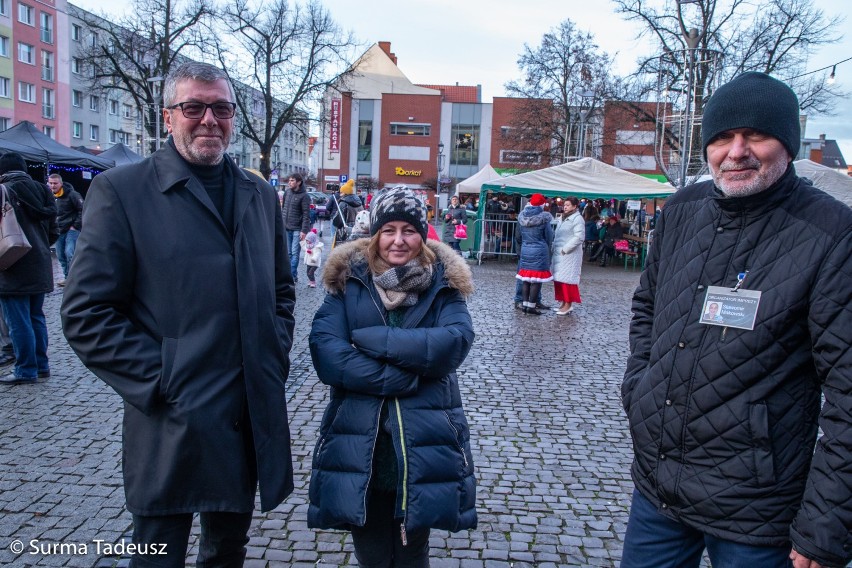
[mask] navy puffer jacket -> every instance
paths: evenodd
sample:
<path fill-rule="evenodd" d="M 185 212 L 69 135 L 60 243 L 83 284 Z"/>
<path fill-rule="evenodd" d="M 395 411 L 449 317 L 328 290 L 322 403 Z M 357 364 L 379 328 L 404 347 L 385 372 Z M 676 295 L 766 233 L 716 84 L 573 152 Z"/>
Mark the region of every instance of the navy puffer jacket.
<path fill-rule="evenodd" d="M 394 447 L 398 462 L 397 517 L 403 518 L 406 531 L 430 528 L 457 531 L 476 527 L 474 466 L 456 373 L 471 347 L 475 335 L 464 297 L 473 291 L 471 272 L 465 262 L 447 245 L 430 240 L 425 244 L 438 254 L 432 286 L 420 295 L 419 303 L 407 309 L 399 327 L 388 327 L 387 314 L 376 291 L 363 254 L 370 240 L 361 239 L 336 248 L 330 255 L 324 273 L 324 284 L 330 292 L 315 316 L 309 340 L 312 360 L 320 380 L 331 387 L 331 399 L 322 419 L 319 438 L 314 453 L 309 494 L 308 525 L 313 528 L 348 528 L 366 523 L 366 501 L 382 403 L 388 401 Z"/>
<path fill-rule="evenodd" d="M 549 212 L 543 211 L 542 207 L 527 205 L 518 216 L 518 224 L 519 228 L 517 236 L 520 242 L 520 250 L 519 269 L 546 271 L 550 270 L 551 254 L 551 248 L 554 236 L 554 232 L 552 224 L 553 218 Z"/>
<path fill-rule="evenodd" d="M 646 269 L 634 297 L 630 336 L 631 352 L 621 391 L 634 442 L 633 479 L 638 490 L 664 514 L 712 536 L 756 546 L 790 546 L 824 566 L 845 566 L 852 558 L 852 349 L 852 210 L 796 176 L 791 166 L 781 179 L 765 191 L 749 197 L 725 198 L 709 181 L 682 189 L 669 199 L 656 227 Z M 747 272 L 742 288 L 762 292 L 754 330 L 700 324 L 702 308 L 708 286 L 734 287 L 739 273 Z M 817 441 L 818 425 L 824 433 Z"/>

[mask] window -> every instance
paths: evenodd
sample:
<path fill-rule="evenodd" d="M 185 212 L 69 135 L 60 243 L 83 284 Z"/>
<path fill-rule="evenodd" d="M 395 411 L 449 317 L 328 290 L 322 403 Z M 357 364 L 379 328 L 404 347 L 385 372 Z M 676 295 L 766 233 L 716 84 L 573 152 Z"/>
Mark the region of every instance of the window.
<path fill-rule="evenodd" d="M 109 99 L 109 114 L 113 115 L 117 115 L 118 113 L 119 108 L 119 104 L 118 100 L 113 99 Z"/>
<path fill-rule="evenodd" d="M 457 165 L 478 165 L 479 131 L 479 125 L 465 124 L 453 124 L 451 134 L 453 142 L 453 146 L 450 156 L 450 164 Z"/>
<path fill-rule="evenodd" d="M 54 57 L 52 52 L 42 50 L 42 80 L 50 82 L 54 82 Z"/>
<path fill-rule="evenodd" d="M 99 109 L 99 100 L 98 96 L 90 95 L 89 100 L 89 109 L 93 111 L 98 111 Z"/>
<path fill-rule="evenodd" d="M 113 144 L 122 143 L 129 146 L 129 134 L 123 131 L 110 129 L 109 134 L 109 142 Z"/>
<path fill-rule="evenodd" d="M 53 42 L 53 18 L 51 14 L 40 12 L 40 33 L 42 42 L 52 44 Z"/>
<path fill-rule="evenodd" d="M 82 128 L 83 124 L 80 122 L 73 121 L 75 122 L 72 122 L 72 137 L 74 138 L 78 138 L 78 139 L 82 137 Z"/>
<path fill-rule="evenodd" d="M 9 118 L 2 117 L 4 118 L 0 118 L 0 131 L 3 131 L 8 130 L 10 122 Z"/>
<path fill-rule="evenodd" d="M 19 82 L 19 100 L 23 102 L 35 103 L 35 86 L 32 84 L 24 82 Z"/>
<path fill-rule="evenodd" d="M 43 126 L 43 133 L 47 136 L 53 139 L 55 139 L 55 131 L 54 127 L 50 126 Z"/>
<path fill-rule="evenodd" d="M 122 104 L 123 110 L 123 117 L 127 119 L 133 118 L 132 117 L 132 108 L 130 105 L 124 104 L 123 106 Z"/>
<path fill-rule="evenodd" d="M 55 117 L 54 91 L 51 89 L 43 88 L 42 90 L 43 118 L 54 119 Z"/>
<path fill-rule="evenodd" d="M 71 61 L 71 69 L 72 73 L 79 74 L 82 72 L 83 64 L 81 59 L 74 57 Z"/>
<path fill-rule="evenodd" d="M 373 120 L 359 120 L 358 147 L 358 161 L 363 161 L 367 162 L 371 161 L 372 137 L 372 130 Z"/>
<path fill-rule="evenodd" d="M 0 36 L 0 56 L 9 57 L 9 38 L 5 36 Z"/>
<path fill-rule="evenodd" d="M 82 37 L 82 31 L 83 31 L 81 26 L 77 24 L 72 24 L 71 29 L 71 36 L 73 41 L 81 41 Z"/>
<path fill-rule="evenodd" d="M 4 16 L 8 16 L 7 1 L 8 0 L 0 0 L 0 15 Z"/>
<path fill-rule="evenodd" d="M 97 47 L 98 43 L 98 37 L 96 33 L 92 33 L 90 37 L 90 41 L 89 42 L 91 47 Z"/>
<path fill-rule="evenodd" d="M 98 125 L 90 125 L 90 140 L 93 141 L 97 141 L 99 137 L 99 129 Z"/>
<path fill-rule="evenodd" d="M 18 45 L 19 57 L 19 61 L 27 64 L 34 65 L 35 63 L 35 50 L 34 46 L 21 42 L 19 42 Z"/>
<path fill-rule="evenodd" d="M 18 16 L 19 22 L 32 26 L 36 25 L 35 24 L 34 17 L 35 12 L 33 7 L 27 5 L 19 2 L 18 6 L 19 8 L 19 12 Z"/>
<path fill-rule="evenodd" d="M 75 107 L 82 107 L 82 102 L 83 92 L 76 90 L 72 90 L 72 105 Z"/>
<path fill-rule="evenodd" d="M 399 123 L 390 123 L 390 134 L 395 135 L 418 136 L 429 136 L 431 133 L 431 124 Z"/>
<path fill-rule="evenodd" d="M 0 97 L 5 98 L 11 98 L 11 92 L 10 94 L 11 84 L 11 79 L 4 77 L 0 77 Z"/>

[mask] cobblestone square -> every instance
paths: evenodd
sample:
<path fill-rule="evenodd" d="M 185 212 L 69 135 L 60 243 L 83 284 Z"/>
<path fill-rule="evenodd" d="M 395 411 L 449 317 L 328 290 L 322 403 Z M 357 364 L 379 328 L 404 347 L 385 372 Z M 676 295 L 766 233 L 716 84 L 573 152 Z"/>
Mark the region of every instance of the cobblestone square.
<path fill-rule="evenodd" d="M 580 288 L 584 302 L 569 315 L 529 316 L 513 308 L 514 261 L 471 264 L 477 289 L 469 304 L 477 336 L 472 351 L 460 371 L 460 383 L 470 426 L 477 469 L 479 528 L 454 534 L 433 530 L 431 541 L 432 564 L 435 568 L 597 566 L 618 566 L 632 485 L 629 474 L 632 447 L 618 392 L 626 358 L 631 296 L 640 274 L 617 266 L 584 265 Z M 62 290 L 49 294 L 44 305 L 50 331 L 51 378 L 36 384 L 0 388 L 0 565 L 94 567 L 126 564 L 118 557 L 102 558 L 95 543 L 129 541 L 131 519 L 124 506 L 121 470 L 121 401 L 117 395 L 82 366 L 63 338 L 58 314 Z M 288 397 L 297 490 L 276 510 L 254 516 L 246 567 L 356 566 L 350 537 L 345 532 L 309 530 L 306 523 L 307 493 L 312 453 L 328 392 L 313 372 L 307 342 L 311 318 L 324 297 L 322 289 L 308 288 L 303 274 L 297 289 L 296 328 Z M 544 303 L 553 304 L 552 285 L 544 285 Z M 190 546 L 188 565 L 194 564 L 195 547 Z M 14 553 L 15 540 L 23 544 L 23 553 Z"/>

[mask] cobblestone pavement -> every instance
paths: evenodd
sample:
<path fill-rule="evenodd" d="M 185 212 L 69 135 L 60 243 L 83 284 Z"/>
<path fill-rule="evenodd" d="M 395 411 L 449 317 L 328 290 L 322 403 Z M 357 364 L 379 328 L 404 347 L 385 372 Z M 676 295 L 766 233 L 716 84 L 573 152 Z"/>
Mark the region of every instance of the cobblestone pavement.
<path fill-rule="evenodd" d="M 528 316 L 513 308 L 514 262 L 492 262 L 472 267 L 477 290 L 469 303 L 477 335 L 474 347 L 460 371 L 460 383 L 472 434 L 473 453 L 477 464 L 479 528 L 458 533 L 432 531 L 432 567 L 618 566 L 632 484 L 629 477 L 630 441 L 618 395 L 626 355 L 630 298 L 639 273 L 585 264 L 581 286 L 584 303 L 568 316 Z M 124 508 L 121 468 L 121 399 L 85 369 L 62 338 L 58 313 L 62 291 L 58 290 L 47 296 L 45 307 L 50 331 L 51 378 L 38 384 L 0 387 L 0 565 L 93 567 L 127 564 L 117 556 L 105 555 L 108 546 L 129 538 L 130 516 Z M 303 272 L 297 292 L 297 320 L 288 393 L 297 489 L 280 507 L 266 514 L 255 513 L 246 566 L 356 566 L 348 532 L 308 530 L 306 522 L 307 494 L 311 456 L 328 391 L 313 373 L 307 342 L 311 318 L 322 300 L 323 290 L 307 288 Z M 551 285 L 544 285 L 545 303 L 553 303 Z M 14 540 L 24 544 L 24 553 L 16 554 L 12 549 Z M 196 550 L 193 545 L 187 564 L 193 564 Z"/>

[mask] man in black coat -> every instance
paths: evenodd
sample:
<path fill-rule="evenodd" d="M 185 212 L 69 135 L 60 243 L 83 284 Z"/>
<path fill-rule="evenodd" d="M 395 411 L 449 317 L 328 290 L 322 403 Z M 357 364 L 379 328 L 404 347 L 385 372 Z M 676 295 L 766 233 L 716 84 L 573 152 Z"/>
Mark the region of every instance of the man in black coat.
<path fill-rule="evenodd" d="M 175 68 L 164 82 L 164 122 L 171 135 L 164 147 L 142 162 L 108 170 L 95 178 L 86 197 L 84 224 L 61 308 L 67 341 L 88 368 L 124 398 L 123 469 L 127 508 L 134 516 L 134 541 L 141 549 L 133 558 L 134 567 L 183 566 L 194 512 L 200 512 L 201 532 L 198 566 L 242 566 L 258 483 L 262 511 L 272 510 L 294 489 L 285 390 L 293 332 L 294 288 L 288 260 L 281 209 L 275 190 L 259 177 L 241 170 L 226 153 L 234 122 L 233 90 L 223 70 L 194 61 Z"/>
<path fill-rule="evenodd" d="M 76 249 L 76 244 L 82 225 L 83 199 L 70 183 L 64 181 L 59 174 L 53 173 L 48 176 L 48 185 L 55 197 L 57 209 L 57 224 L 59 232 L 59 237 L 55 244 L 56 255 L 62 269 L 64 278 L 66 278 Z M 62 279 L 57 285 L 64 286 L 66 281 Z"/>
<path fill-rule="evenodd" d="M 48 335 L 43 308 L 45 294 L 53 290 L 53 265 L 49 247 L 56 241 L 58 235 L 56 227 L 56 208 L 53 196 L 45 184 L 37 182 L 26 173 L 26 162 L 20 154 L 10 152 L 0 156 L 0 182 L 6 186 L 10 199 L 14 205 L 17 219 L 32 248 L 12 266 L 0 272 L 0 303 L 8 328 L 16 359 L 16 364 L 12 373 L 0 379 L 0 384 L 34 384 L 40 378 L 46 378 L 50 376 L 47 352 Z"/>
<path fill-rule="evenodd" d="M 717 89 L 704 108 L 701 142 L 713 179 L 679 190 L 667 203 L 657 223 L 646 269 L 634 296 L 629 358 L 622 386 L 623 403 L 629 419 L 634 449 L 632 476 L 636 487 L 625 537 L 622 567 L 697 567 L 706 548 L 713 566 L 735 566 L 812 568 L 846 566 L 852 556 L 852 351 L 849 347 L 852 313 L 852 210 L 797 176 L 791 162 L 801 147 L 798 98 L 787 85 L 762 73 L 748 72 Z M 720 318 L 701 317 L 716 303 Z"/>
<path fill-rule="evenodd" d="M 298 268 L 301 249 L 300 242 L 305 238 L 311 227 L 310 214 L 310 199 L 305 188 L 302 176 L 296 172 L 289 176 L 284 194 L 282 208 L 288 248 L 290 259 L 291 272 L 295 283 L 298 281 Z"/>

